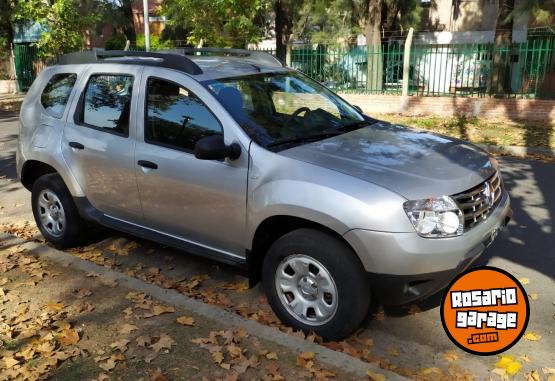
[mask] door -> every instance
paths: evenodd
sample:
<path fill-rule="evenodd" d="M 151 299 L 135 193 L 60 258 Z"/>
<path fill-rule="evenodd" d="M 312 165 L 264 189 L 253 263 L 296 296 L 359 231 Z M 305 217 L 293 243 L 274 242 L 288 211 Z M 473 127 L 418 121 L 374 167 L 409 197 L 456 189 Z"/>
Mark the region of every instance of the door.
<path fill-rule="evenodd" d="M 102 67 L 102 73 L 88 73 L 81 83 L 82 88 L 79 99 L 74 105 L 66 124 L 62 141 L 62 153 L 73 175 L 83 190 L 90 203 L 101 212 L 113 217 L 136 223 L 143 223 L 135 175 L 134 159 L 135 133 L 135 124 L 137 109 L 136 89 L 139 85 L 142 68 L 119 65 L 107 65 Z"/>
<path fill-rule="evenodd" d="M 186 76 L 167 71 L 164 78 L 174 78 L 175 82 L 159 78 L 161 69 L 145 68 L 143 76 L 144 101 L 139 101 L 145 107 L 143 127 L 139 129 L 143 135 L 137 138 L 136 157 L 138 186 L 146 224 L 150 228 L 194 244 L 234 257 L 245 257 L 244 237 L 246 218 L 246 196 L 248 161 L 248 153 L 243 145 L 241 155 L 237 160 L 209 161 L 196 159 L 193 153 L 195 144 L 200 138 L 216 134 L 223 134 L 227 144 L 238 141 L 231 126 L 227 128 L 204 102 L 216 102 L 202 86 Z"/>

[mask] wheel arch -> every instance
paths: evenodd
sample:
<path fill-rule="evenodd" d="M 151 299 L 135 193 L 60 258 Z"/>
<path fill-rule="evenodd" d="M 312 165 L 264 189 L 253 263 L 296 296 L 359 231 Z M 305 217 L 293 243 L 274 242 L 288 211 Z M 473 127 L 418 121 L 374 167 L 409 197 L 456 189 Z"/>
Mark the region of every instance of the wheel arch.
<path fill-rule="evenodd" d="M 27 160 L 23 165 L 21 173 L 20 180 L 22 184 L 27 190 L 31 191 L 34 183 L 40 177 L 47 174 L 59 173 L 55 168 L 50 165 L 40 161 L 34 160 Z"/>
<path fill-rule="evenodd" d="M 340 233 L 333 229 L 318 222 L 297 216 L 289 215 L 275 215 L 266 218 L 258 225 L 252 239 L 251 249 L 247 251 L 247 262 L 249 281 L 251 287 L 257 284 L 261 279 L 262 264 L 265 256 L 271 245 L 279 238 L 292 231 L 302 228 L 309 228 L 326 233 L 338 239 L 351 249 L 359 261 L 361 260 L 353 247 L 346 241 Z"/>

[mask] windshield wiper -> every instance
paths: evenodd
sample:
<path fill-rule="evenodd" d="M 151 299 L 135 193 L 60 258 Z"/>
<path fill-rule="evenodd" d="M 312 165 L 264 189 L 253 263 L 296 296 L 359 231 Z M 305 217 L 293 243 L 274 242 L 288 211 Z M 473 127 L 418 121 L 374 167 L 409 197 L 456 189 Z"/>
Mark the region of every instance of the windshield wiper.
<path fill-rule="evenodd" d="M 343 132 L 348 132 L 353 131 L 357 129 L 371 125 L 371 122 L 370 122 L 366 120 L 361 120 L 363 121 L 358 121 L 348 124 L 346 124 L 336 129 Z"/>
<path fill-rule="evenodd" d="M 299 136 L 291 138 L 276 141 L 272 143 L 266 145 L 266 147 L 275 147 L 280 145 L 289 144 L 300 143 L 308 141 L 316 141 L 320 140 L 339 135 L 343 133 L 342 131 L 326 131 L 328 132 L 323 132 L 315 134 L 305 135 L 307 136 Z"/>

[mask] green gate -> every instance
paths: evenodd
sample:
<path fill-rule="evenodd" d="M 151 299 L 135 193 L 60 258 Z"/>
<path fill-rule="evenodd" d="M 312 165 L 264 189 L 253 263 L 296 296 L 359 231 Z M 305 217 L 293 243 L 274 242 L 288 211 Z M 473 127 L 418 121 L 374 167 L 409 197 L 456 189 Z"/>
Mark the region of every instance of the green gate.
<path fill-rule="evenodd" d="M 37 47 L 27 44 L 14 44 L 15 66 L 19 90 L 23 92 L 28 90 L 32 84 L 36 76 L 35 63 L 38 61 L 37 56 L 38 51 Z"/>

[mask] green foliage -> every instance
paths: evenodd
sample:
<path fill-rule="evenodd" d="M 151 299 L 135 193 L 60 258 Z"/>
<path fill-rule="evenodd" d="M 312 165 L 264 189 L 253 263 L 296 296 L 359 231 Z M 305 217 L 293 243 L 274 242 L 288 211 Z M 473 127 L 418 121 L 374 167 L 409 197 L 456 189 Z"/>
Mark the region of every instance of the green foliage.
<path fill-rule="evenodd" d="M 40 49 L 40 56 L 43 58 L 55 56 L 65 53 L 78 50 L 83 49 L 85 45 L 85 40 L 84 33 L 88 28 L 92 27 L 99 18 L 99 14 L 95 11 L 98 4 L 92 1 L 68 0 L 19 0 L 17 3 L 15 13 L 13 18 L 15 22 L 27 22 L 32 21 L 40 23 L 45 30 L 36 44 Z"/>
<path fill-rule="evenodd" d="M 179 25 L 188 31 L 187 40 L 189 44 L 197 45 L 202 41 L 205 46 L 230 47 L 244 47 L 250 42 L 259 41 L 263 34 L 261 26 L 256 24 L 256 20 L 260 13 L 268 11 L 270 4 L 269 0 L 164 0 L 162 4 L 162 13 L 168 17 L 170 24 L 174 26 Z"/>
<path fill-rule="evenodd" d="M 421 0 L 384 0 L 383 6 L 385 7 L 386 18 L 383 21 L 383 25 L 384 29 L 389 30 L 401 31 L 406 30 L 411 27 L 417 28 L 420 24 L 423 10 L 421 3 Z"/>
<path fill-rule="evenodd" d="M 127 41 L 127 37 L 123 34 L 115 34 L 108 38 L 105 45 L 105 49 L 108 50 L 121 50 L 125 48 Z"/>
<path fill-rule="evenodd" d="M 517 18 L 523 15 L 530 15 L 533 25 L 539 27 L 547 27 L 553 31 L 555 31 L 555 2 L 552 0 L 527 0 L 524 1 L 510 13 L 509 18 Z"/>
<path fill-rule="evenodd" d="M 345 42 L 351 37 L 363 32 L 365 24 L 368 20 L 368 0 L 303 0 L 299 12 L 299 17 L 294 24 L 294 34 L 296 38 L 305 39 L 315 43 L 323 43 L 332 44 L 340 42 Z M 380 27 L 387 31 L 396 30 L 402 31 L 412 27 L 419 27 L 423 10 L 420 0 L 382 0 L 381 5 L 383 18 Z"/>
<path fill-rule="evenodd" d="M 8 56 L 11 33 L 11 17 L 13 9 L 13 4 L 11 0 L 0 0 L 0 59 L 4 59 Z"/>
<path fill-rule="evenodd" d="M 299 19 L 294 25 L 294 34 L 296 38 L 309 40 L 315 43 L 335 43 L 362 32 L 363 21 L 366 16 L 365 12 L 366 0 L 305 0 L 302 5 L 299 11 Z"/>
<path fill-rule="evenodd" d="M 174 47 L 171 41 L 162 41 L 158 36 L 150 35 L 150 50 L 159 50 L 170 49 Z M 143 34 L 137 35 L 136 48 L 143 50 L 146 48 L 145 35 Z"/>

